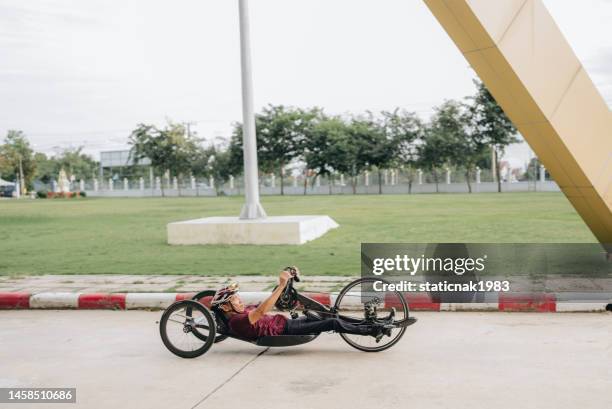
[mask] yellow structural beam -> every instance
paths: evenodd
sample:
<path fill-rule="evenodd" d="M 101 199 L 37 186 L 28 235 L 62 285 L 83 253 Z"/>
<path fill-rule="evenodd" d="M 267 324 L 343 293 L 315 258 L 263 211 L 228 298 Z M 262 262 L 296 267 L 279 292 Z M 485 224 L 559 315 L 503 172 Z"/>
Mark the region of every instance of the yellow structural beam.
<path fill-rule="evenodd" d="M 612 113 L 587 74 L 541 0 L 424 0 L 427 5 L 520 132 L 597 238 L 612 253 Z"/>

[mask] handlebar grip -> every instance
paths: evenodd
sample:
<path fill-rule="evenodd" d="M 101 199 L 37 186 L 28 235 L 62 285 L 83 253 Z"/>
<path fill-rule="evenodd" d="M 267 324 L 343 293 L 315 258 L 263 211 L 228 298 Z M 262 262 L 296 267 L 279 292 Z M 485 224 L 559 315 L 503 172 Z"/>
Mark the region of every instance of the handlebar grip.
<path fill-rule="evenodd" d="M 300 282 L 300 279 L 296 269 L 292 267 L 285 267 L 285 269 L 284 270 L 290 273 L 292 277 L 292 279 L 296 282 Z"/>

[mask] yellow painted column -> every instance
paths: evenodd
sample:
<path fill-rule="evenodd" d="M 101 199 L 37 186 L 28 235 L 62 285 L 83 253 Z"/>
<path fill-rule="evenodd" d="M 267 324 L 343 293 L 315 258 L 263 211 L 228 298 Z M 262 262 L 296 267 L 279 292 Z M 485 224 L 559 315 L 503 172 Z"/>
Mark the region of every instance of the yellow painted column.
<path fill-rule="evenodd" d="M 541 0 L 424 0 L 427 5 L 545 166 L 599 241 L 612 253 L 612 113 L 587 74 Z"/>

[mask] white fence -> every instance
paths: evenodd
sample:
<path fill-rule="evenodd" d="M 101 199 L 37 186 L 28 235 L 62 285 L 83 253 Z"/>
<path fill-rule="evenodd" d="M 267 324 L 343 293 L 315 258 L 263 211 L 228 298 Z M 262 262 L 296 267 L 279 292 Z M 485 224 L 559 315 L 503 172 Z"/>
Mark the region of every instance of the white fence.
<path fill-rule="evenodd" d="M 439 183 L 436 190 L 436 183 L 413 183 L 410 189 L 407 183 L 400 184 L 382 184 L 382 194 L 400 194 L 444 193 L 468 193 L 468 187 L 466 183 Z M 84 189 L 89 197 L 162 197 L 162 188 L 141 187 L 138 183 L 131 185 L 128 181 L 127 185 L 121 183 L 119 188 L 106 186 L 94 190 L 92 184 L 88 183 Z M 232 196 L 244 194 L 244 189 L 225 185 L 216 189 L 209 186 L 184 186 L 179 189 L 176 185 L 163 189 L 163 196 L 174 197 L 183 196 L 187 197 L 200 196 L 210 196 L 225 195 Z M 323 195 L 334 194 L 353 194 L 353 187 L 349 184 L 333 184 L 330 189 L 329 185 L 319 185 L 315 183 L 313 187 L 309 184 L 305 190 L 303 186 L 292 184 L 284 185 L 284 195 Z M 545 181 L 543 182 L 502 182 L 502 192 L 531 192 L 535 191 L 546 192 L 561 191 L 555 181 Z M 482 183 L 472 183 L 472 193 L 497 192 L 498 186 L 496 182 L 484 182 Z M 379 190 L 378 184 L 356 185 L 356 194 L 378 194 Z M 259 187 L 261 195 L 280 195 L 280 185 L 271 186 L 263 184 Z"/>

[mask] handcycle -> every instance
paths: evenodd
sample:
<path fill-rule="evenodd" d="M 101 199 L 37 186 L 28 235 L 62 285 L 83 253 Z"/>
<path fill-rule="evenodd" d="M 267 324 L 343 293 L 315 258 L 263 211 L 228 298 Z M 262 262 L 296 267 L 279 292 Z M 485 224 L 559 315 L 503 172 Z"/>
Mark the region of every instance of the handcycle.
<path fill-rule="evenodd" d="M 366 277 L 355 280 L 346 285 L 337 296 L 333 305 L 327 306 L 304 294 L 299 293 L 293 284 L 301 280 L 294 269 L 292 275 L 275 305 L 277 310 L 289 313 L 291 319 L 297 319 L 299 315 L 298 310 L 310 320 L 320 320 L 331 317 L 338 318 L 357 325 L 369 325 L 383 322 L 392 326 L 391 335 L 383 337 L 378 343 L 373 336 L 339 333 L 343 340 L 356 349 L 367 352 L 380 352 L 394 345 L 402 338 L 408 326 L 416 323 L 416 318 L 410 316 L 408 303 L 399 291 L 375 292 L 371 288 L 375 281 L 389 283 L 384 279 L 376 277 Z M 164 312 L 160 320 L 160 335 L 165 346 L 174 354 L 183 358 L 193 358 L 203 355 L 214 345 L 228 338 L 233 338 L 259 346 L 272 347 L 285 347 L 304 344 L 312 341 L 321 334 L 263 336 L 254 340 L 243 338 L 230 332 L 225 314 L 219 307 L 211 307 L 210 301 L 215 293 L 212 289 L 197 292 L 191 299 L 174 302 Z"/>

